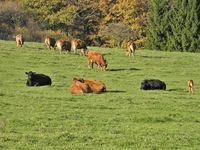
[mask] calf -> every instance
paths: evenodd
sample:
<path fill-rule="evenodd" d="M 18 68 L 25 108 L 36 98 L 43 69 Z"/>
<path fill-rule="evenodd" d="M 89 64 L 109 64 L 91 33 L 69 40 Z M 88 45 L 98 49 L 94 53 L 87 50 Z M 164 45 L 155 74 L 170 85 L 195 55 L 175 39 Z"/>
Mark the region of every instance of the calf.
<path fill-rule="evenodd" d="M 56 40 L 55 39 L 48 36 L 45 38 L 45 42 L 44 42 L 45 44 L 49 49 L 53 48 L 55 51 L 55 46 Z"/>
<path fill-rule="evenodd" d="M 30 72 L 26 72 L 24 73 L 28 75 L 28 77 L 26 85 L 29 86 L 40 86 L 51 85 L 52 83 L 51 78 L 49 76 L 42 74 L 36 74 L 35 72 L 29 71 Z"/>
<path fill-rule="evenodd" d="M 63 40 L 57 40 L 55 46 L 56 47 L 59 49 L 60 55 L 62 52 L 62 50 L 66 50 L 66 54 L 70 52 L 71 50 L 71 43 L 67 41 Z"/>
<path fill-rule="evenodd" d="M 193 80 L 188 80 L 188 87 L 189 93 L 192 93 L 193 95 L 194 91 L 194 84 Z"/>
<path fill-rule="evenodd" d="M 72 84 L 70 88 L 70 93 L 73 94 L 79 94 L 88 93 L 92 93 L 92 91 L 89 85 L 85 84 L 82 80 L 81 82 L 80 79 L 74 78 Z"/>
<path fill-rule="evenodd" d="M 154 89 L 166 90 L 166 84 L 164 82 L 157 79 L 152 79 L 150 80 L 145 80 L 142 82 L 141 83 L 141 88 L 139 89 L 146 90 L 156 90 Z"/>
<path fill-rule="evenodd" d="M 104 58 L 103 55 L 98 52 L 90 51 L 91 52 L 87 52 L 88 62 L 88 67 L 90 70 L 90 66 L 92 62 L 92 69 L 93 67 L 93 63 L 97 64 L 98 68 L 102 70 L 106 71 L 107 67 L 107 62 Z"/>
<path fill-rule="evenodd" d="M 134 42 L 129 42 L 127 43 L 126 52 L 126 56 L 130 56 L 130 55 L 134 56 L 135 52 L 136 46 Z"/>
<path fill-rule="evenodd" d="M 85 80 L 82 78 L 78 78 L 79 82 L 80 80 L 81 82 L 86 84 L 89 85 L 92 91 L 93 92 L 97 93 L 101 92 L 105 92 L 106 91 L 106 87 L 104 83 L 100 81 L 96 80 Z"/>
<path fill-rule="evenodd" d="M 18 48 L 23 46 L 24 42 L 24 39 L 22 35 L 20 34 L 16 35 L 18 36 L 12 36 L 16 39 L 16 43 Z"/>
<path fill-rule="evenodd" d="M 71 42 L 72 49 L 74 52 L 75 54 L 77 50 L 78 49 L 82 50 L 80 51 L 80 55 L 83 54 L 81 55 L 86 55 L 87 51 L 87 47 L 85 42 L 79 39 L 73 39 Z"/>

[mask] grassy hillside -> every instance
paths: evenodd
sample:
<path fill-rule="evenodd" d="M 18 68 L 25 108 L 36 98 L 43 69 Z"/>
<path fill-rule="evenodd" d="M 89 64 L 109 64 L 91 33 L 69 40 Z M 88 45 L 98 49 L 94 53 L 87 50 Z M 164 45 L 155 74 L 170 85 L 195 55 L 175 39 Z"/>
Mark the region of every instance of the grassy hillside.
<path fill-rule="evenodd" d="M 72 53 L 60 55 L 58 50 L 55 51 L 46 49 L 42 43 L 31 43 L 26 42 L 23 48 L 17 49 L 14 41 L 0 41 L 0 149 L 25 149 L 44 149 L 48 150 L 63 149 L 110 149 L 143 149 L 200 149 L 199 134 L 200 130 L 199 107 L 199 85 L 200 81 L 199 74 L 200 54 L 173 52 L 166 52 L 142 50 L 136 50 L 136 57 L 125 57 L 125 49 L 113 49 L 107 48 L 89 47 L 90 50 L 98 51 L 102 53 L 108 62 L 108 71 L 104 72 L 98 70 L 96 66 L 89 70 L 87 66 L 87 57 Z M 107 87 L 107 92 L 100 94 L 71 95 L 69 91 L 73 77 L 81 77 L 85 79 L 94 79 L 99 80 L 105 83 Z M 26 82 L 27 78 L 26 71 L 34 71 L 38 73 L 43 73 L 50 76 L 52 80 L 52 86 L 40 87 L 27 87 Z M 145 79 L 153 79 L 151 78 L 159 79 L 165 82 L 167 86 L 167 91 L 146 91 L 140 90 L 140 83 Z M 187 90 L 187 80 L 193 79 L 195 86 L 195 94 L 189 94 Z"/>

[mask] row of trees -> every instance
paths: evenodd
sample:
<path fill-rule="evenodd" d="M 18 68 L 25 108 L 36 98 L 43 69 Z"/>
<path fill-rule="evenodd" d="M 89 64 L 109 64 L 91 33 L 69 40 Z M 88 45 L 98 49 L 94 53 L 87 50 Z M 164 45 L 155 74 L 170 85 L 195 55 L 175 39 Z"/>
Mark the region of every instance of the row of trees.
<path fill-rule="evenodd" d="M 148 0 L 143 0 L 142 2 L 139 0 L 31 0 L 20 0 L 14 1 L 8 0 L 4 0 L 0 5 L 0 17 L 5 18 L 6 22 L 0 19 L 0 26 L 5 28 L 1 30 L 0 38 L 10 38 L 11 33 L 15 34 L 20 33 L 24 34 L 26 39 L 34 41 L 42 41 L 45 35 L 53 36 L 56 38 L 68 38 L 69 40 L 72 38 L 78 38 L 82 39 L 86 41 L 88 45 L 101 45 L 105 43 L 110 43 L 110 46 L 121 46 L 125 45 L 126 41 L 131 39 L 135 41 L 139 44 L 143 46 L 145 41 L 146 17 L 148 10 L 147 4 Z"/>
<path fill-rule="evenodd" d="M 0 0 L 0 39 L 11 39 L 13 35 L 20 33 L 24 35 L 26 40 L 42 42 L 45 36 L 49 35 L 58 39 L 62 38 L 70 40 L 73 38 L 79 38 L 85 40 L 88 45 L 100 46 L 109 43 L 111 47 L 125 47 L 127 41 L 131 40 L 135 41 L 138 47 L 144 47 L 150 49 L 154 49 L 176 51 L 182 51 L 197 52 L 200 48 L 198 45 L 200 38 L 199 38 L 200 4 L 200 0 L 128 0 L 30 0 Z"/>

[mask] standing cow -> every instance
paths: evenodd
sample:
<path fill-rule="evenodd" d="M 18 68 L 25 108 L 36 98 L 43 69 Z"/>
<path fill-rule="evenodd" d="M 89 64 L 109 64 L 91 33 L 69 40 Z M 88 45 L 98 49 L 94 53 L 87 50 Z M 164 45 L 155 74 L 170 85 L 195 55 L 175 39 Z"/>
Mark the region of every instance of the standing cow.
<path fill-rule="evenodd" d="M 127 43 L 126 52 L 126 56 L 130 56 L 130 55 L 134 56 L 135 54 L 136 46 L 134 42 L 129 42 Z"/>
<path fill-rule="evenodd" d="M 80 81 L 76 78 L 74 78 L 72 84 L 70 88 L 70 93 L 73 94 L 79 94 L 88 93 L 92 93 L 92 91 L 89 85 L 86 84 L 81 81 Z"/>
<path fill-rule="evenodd" d="M 139 89 L 144 90 L 157 90 L 155 89 L 162 90 L 166 90 L 166 84 L 164 82 L 157 79 L 153 79 L 149 80 L 145 80 L 142 82 L 141 83 L 141 88 Z"/>
<path fill-rule="evenodd" d="M 62 50 L 66 50 L 66 54 L 68 54 L 71 50 L 71 43 L 69 41 L 61 40 L 57 40 L 55 46 L 56 47 L 59 49 L 60 55 L 62 52 Z"/>
<path fill-rule="evenodd" d="M 74 52 L 75 54 L 78 48 L 79 50 L 80 48 L 80 55 L 83 54 L 81 55 L 86 55 L 87 51 L 87 47 L 85 42 L 79 39 L 73 39 L 71 42 L 72 49 Z"/>
<path fill-rule="evenodd" d="M 106 91 L 106 87 L 104 83 L 100 81 L 96 80 L 86 80 L 82 78 L 78 78 L 79 82 L 80 80 L 81 82 L 86 84 L 89 85 L 92 90 L 92 92 L 98 93 L 101 92 L 105 92 Z"/>
<path fill-rule="evenodd" d="M 98 52 L 90 51 L 88 53 L 87 51 L 88 63 L 88 67 L 90 70 L 90 66 L 92 62 L 92 69 L 93 67 L 93 63 L 97 64 L 98 68 L 102 70 L 106 71 L 107 67 L 107 62 L 104 58 L 103 55 Z"/>
<path fill-rule="evenodd" d="M 18 48 L 22 47 L 24 43 L 24 39 L 22 35 L 20 34 L 16 35 L 18 36 L 13 36 L 14 39 L 15 37 L 16 43 Z"/>
<path fill-rule="evenodd" d="M 28 77 L 26 85 L 29 86 L 40 86 L 51 85 L 52 83 L 51 78 L 49 76 L 42 74 L 36 74 L 35 72 L 29 71 L 30 72 L 26 72 L 24 73 L 28 75 Z"/>
<path fill-rule="evenodd" d="M 46 46 L 50 49 L 53 48 L 55 51 L 55 46 L 56 40 L 53 38 L 48 36 L 45 38 L 45 42 L 44 42 Z"/>

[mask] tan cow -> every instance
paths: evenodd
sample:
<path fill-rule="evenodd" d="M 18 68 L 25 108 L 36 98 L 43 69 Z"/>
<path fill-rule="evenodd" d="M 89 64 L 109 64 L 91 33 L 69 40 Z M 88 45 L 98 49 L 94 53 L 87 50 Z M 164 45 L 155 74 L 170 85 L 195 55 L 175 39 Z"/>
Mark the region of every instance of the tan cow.
<path fill-rule="evenodd" d="M 18 36 L 14 36 L 12 37 L 16 39 L 16 43 L 18 48 L 23 46 L 24 42 L 24 39 L 22 35 L 20 34 L 16 35 Z"/>
<path fill-rule="evenodd" d="M 92 93 L 92 91 L 89 85 L 88 85 L 84 83 L 82 82 L 84 81 L 80 81 L 76 78 L 74 78 L 72 84 L 70 88 L 70 93 L 73 94 L 79 94 L 88 93 Z"/>
<path fill-rule="evenodd" d="M 72 49 L 74 52 L 75 54 L 77 51 L 77 49 L 80 49 L 80 55 L 83 54 L 81 55 L 86 55 L 87 51 L 87 47 L 85 42 L 79 39 L 73 39 L 71 42 Z"/>
<path fill-rule="evenodd" d="M 53 48 L 55 51 L 55 46 L 56 40 L 53 38 L 48 36 L 45 38 L 45 42 L 44 42 L 46 46 L 50 49 Z"/>
<path fill-rule="evenodd" d="M 66 54 L 70 52 L 71 50 L 71 42 L 63 40 L 57 40 L 55 46 L 56 47 L 59 49 L 61 55 L 62 51 L 62 50 L 66 50 Z"/>
<path fill-rule="evenodd" d="M 78 78 L 78 80 L 88 85 L 89 85 L 92 90 L 92 92 L 98 93 L 101 92 L 105 92 L 106 91 L 106 87 L 104 83 L 100 81 L 96 80 L 85 80 L 82 78 Z"/>
<path fill-rule="evenodd" d="M 188 87 L 189 93 L 192 93 L 193 95 L 194 91 L 194 84 L 193 80 L 188 80 Z"/>
<path fill-rule="evenodd" d="M 92 62 L 92 69 L 93 67 L 93 63 L 97 64 L 98 68 L 102 70 L 106 71 L 107 67 L 107 62 L 104 58 L 103 55 L 98 52 L 90 51 L 88 53 L 87 51 L 88 63 L 88 67 L 90 70 L 90 66 Z"/>
<path fill-rule="evenodd" d="M 130 56 L 130 55 L 134 56 L 135 54 L 136 46 L 134 42 L 129 42 L 127 43 L 126 52 L 126 56 Z"/>

